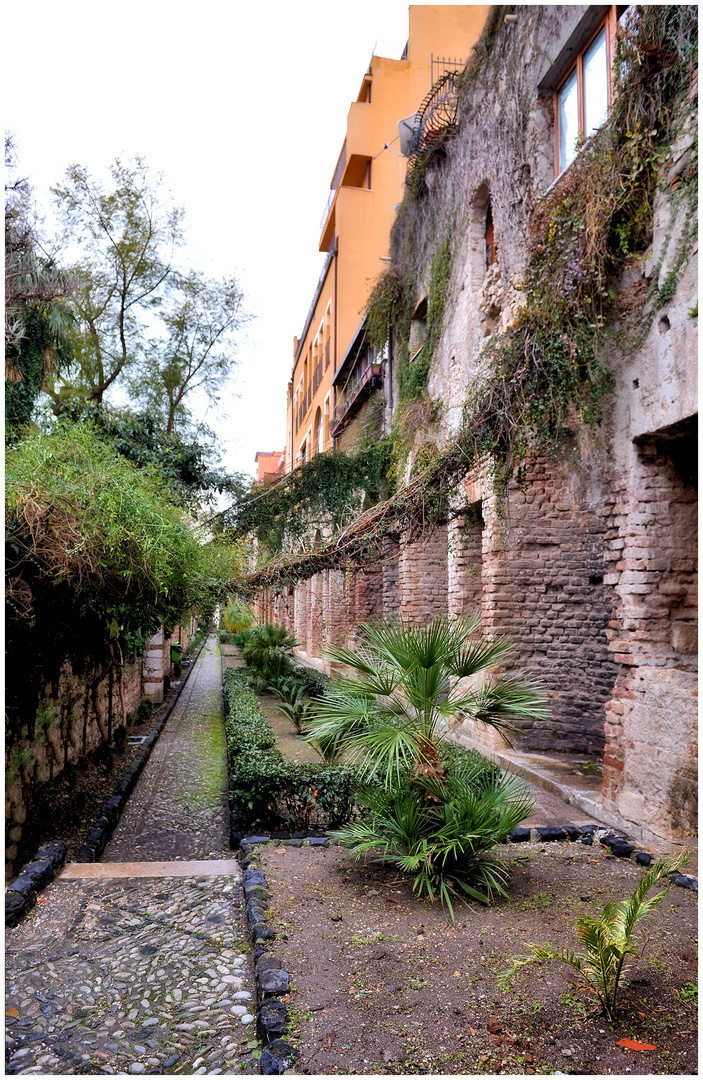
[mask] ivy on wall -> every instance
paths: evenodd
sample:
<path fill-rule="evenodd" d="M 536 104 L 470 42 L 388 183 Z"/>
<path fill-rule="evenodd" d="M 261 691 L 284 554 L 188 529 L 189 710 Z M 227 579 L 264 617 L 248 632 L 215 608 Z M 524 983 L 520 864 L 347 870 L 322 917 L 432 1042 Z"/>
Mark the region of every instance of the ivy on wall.
<path fill-rule="evenodd" d="M 488 467 L 499 495 L 530 453 L 555 450 L 574 418 L 596 430 L 615 380 L 606 362 L 616 320 L 619 324 L 617 348 L 640 345 L 657 311 L 670 300 L 695 243 L 695 211 L 697 195 L 697 152 L 694 144 L 690 158 L 671 186 L 666 183 L 665 167 L 673 144 L 685 129 L 696 106 L 694 77 L 697 47 L 697 8 L 684 5 L 635 7 L 618 41 L 615 60 L 618 91 L 609 120 L 593 135 L 561 179 L 538 204 L 530 222 L 528 263 L 521 289 L 523 301 L 510 328 L 489 338 L 479 359 L 477 376 L 467 388 L 461 426 L 447 446 L 429 455 L 405 486 L 365 513 L 317 552 L 288 557 L 258 571 L 249 583 L 276 588 L 276 582 L 301 580 L 324 568 L 364 564 L 364 560 L 380 556 L 384 536 L 406 530 L 410 538 L 447 516 L 450 493 L 464 475 Z M 391 439 L 393 477 L 399 482 L 404 472 L 400 459 L 408 450 L 407 425 L 398 424 L 409 404 L 426 398 L 427 374 L 440 337 L 451 267 L 451 236 L 457 233 L 457 211 L 453 195 L 426 186 L 405 199 L 393 229 L 390 267 L 377 282 L 367 305 L 368 331 L 377 349 L 391 342 L 401 398 Z M 639 261 L 650 245 L 654 196 L 664 189 L 673 212 L 688 211 L 663 278 L 661 262 L 654 270 L 649 288 L 628 311 L 622 308 L 617 286 L 622 272 Z M 423 270 L 429 265 L 426 345 L 413 361 L 408 354 L 412 315 L 423 288 Z M 463 92 L 468 96 L 481 80 L 502 30 L 496 19 L 468 69 Z M 430 166 L 442 170 L 439 158 Z"/>
<path fill-rule="evenodd" d="M 260 558 L 269 558 L 285 549 L 321 546 L 322 536 L 338 530 L 355 519 L 364 507 L 386 498 L 389 492 L 388 467 L 391 452 L 390 441 L 384 437 L 372 445 L 348 454 L 333 450 L 318 454 L 308 462 L 272 484 L 256 490 L 221 515 L 222 528 L 229 537 L 254 536 L 260 546 Z"/>

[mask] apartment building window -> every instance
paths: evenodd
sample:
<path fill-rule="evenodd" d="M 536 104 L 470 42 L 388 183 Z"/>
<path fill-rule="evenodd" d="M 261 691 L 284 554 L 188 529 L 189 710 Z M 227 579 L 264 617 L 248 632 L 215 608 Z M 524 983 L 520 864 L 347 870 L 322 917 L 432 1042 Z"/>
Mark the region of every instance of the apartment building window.
<path fill-rule="evenodd" d="M 314 454 L 322 453 L 323 448 L 323 435 L 322 412 L 319 406 L 316 412 L 314 426 L 313 449 Z"/>
<path fill-rule="evenodd" d="M 577 55 L 576 60 L 557 88 L 555 93 L 556 163 L 557 176 L 564 171 L 576 156 L 579 143 L 590 137 L 607 119 L 611 98 L 611 73 L 614 39 L 618 21 L 618 8 L 614 5 L 594 33 Z"/>

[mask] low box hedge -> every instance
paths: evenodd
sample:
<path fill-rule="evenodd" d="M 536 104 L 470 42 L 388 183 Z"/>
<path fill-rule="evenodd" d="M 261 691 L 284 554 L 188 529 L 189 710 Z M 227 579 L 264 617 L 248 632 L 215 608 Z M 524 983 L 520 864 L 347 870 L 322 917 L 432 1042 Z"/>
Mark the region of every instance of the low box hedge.
<path fill-rule="evenodd" d="M 360 778 L 356 767 L 319 764 L 300 764 L 286 760 L 277 748 L 273 729 L 263 714 L 258 699 L 249 686 L 247 673 L 241 669 L 229 669 L 225 672 L 224 689 L 226 708 L 226 730 L 230 799 L 246 822 L 247 829 L 270 829 L 307 830 L 311 828 L 336 829 L 349 820 L 356 808 L 354 788 Z"/>

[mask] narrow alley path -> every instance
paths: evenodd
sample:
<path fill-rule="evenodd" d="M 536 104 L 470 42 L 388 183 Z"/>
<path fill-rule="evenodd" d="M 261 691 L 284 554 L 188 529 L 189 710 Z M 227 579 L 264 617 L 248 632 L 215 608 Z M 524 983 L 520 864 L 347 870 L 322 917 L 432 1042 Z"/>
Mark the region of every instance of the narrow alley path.
<path fill-rule="evenodd" d="M 69 864 L 22 924 L 6 931 L 6 1016 L 8 1045 L 7 1074 L 256 1074 L 253 985 L 242 915 L 239 867 L 228 848 L 226 773 L 219 648 L 213 636 L 207 642 L 153 752 L 100 864 Z"/>

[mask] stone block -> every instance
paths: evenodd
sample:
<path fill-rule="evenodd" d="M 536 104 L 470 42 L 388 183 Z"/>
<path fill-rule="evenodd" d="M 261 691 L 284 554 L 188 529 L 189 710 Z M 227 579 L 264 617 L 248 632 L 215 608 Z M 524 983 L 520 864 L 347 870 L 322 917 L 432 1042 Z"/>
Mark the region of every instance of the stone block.
<path fill-rule="evenodd" d="M 262 971 L 258 979 L 258 983 L 262 994 L 276 996 L 289 993 L 290 988 L 290 982 L 288 973 L 281 969 L 277 969 L 269 968 Z"/>
<path fill-rule="evenodd" d="M 266 1045 L 285 1034 L 287 1029 L 287 1011 L 284 1003 L 276 999 L 266 999 L 261 1004 L 257 1019 L 257 1033 L 261 1041 Z"/>
<path fill-rule="evenodd" d="M 266 1075 L 282 1074 L 295 1065 L 299 1056 L 297 1051 L 289 1044 L 281 1039 L 274 1039 L 262 1051 L 260 1062 L 261 1074 Z"/>

